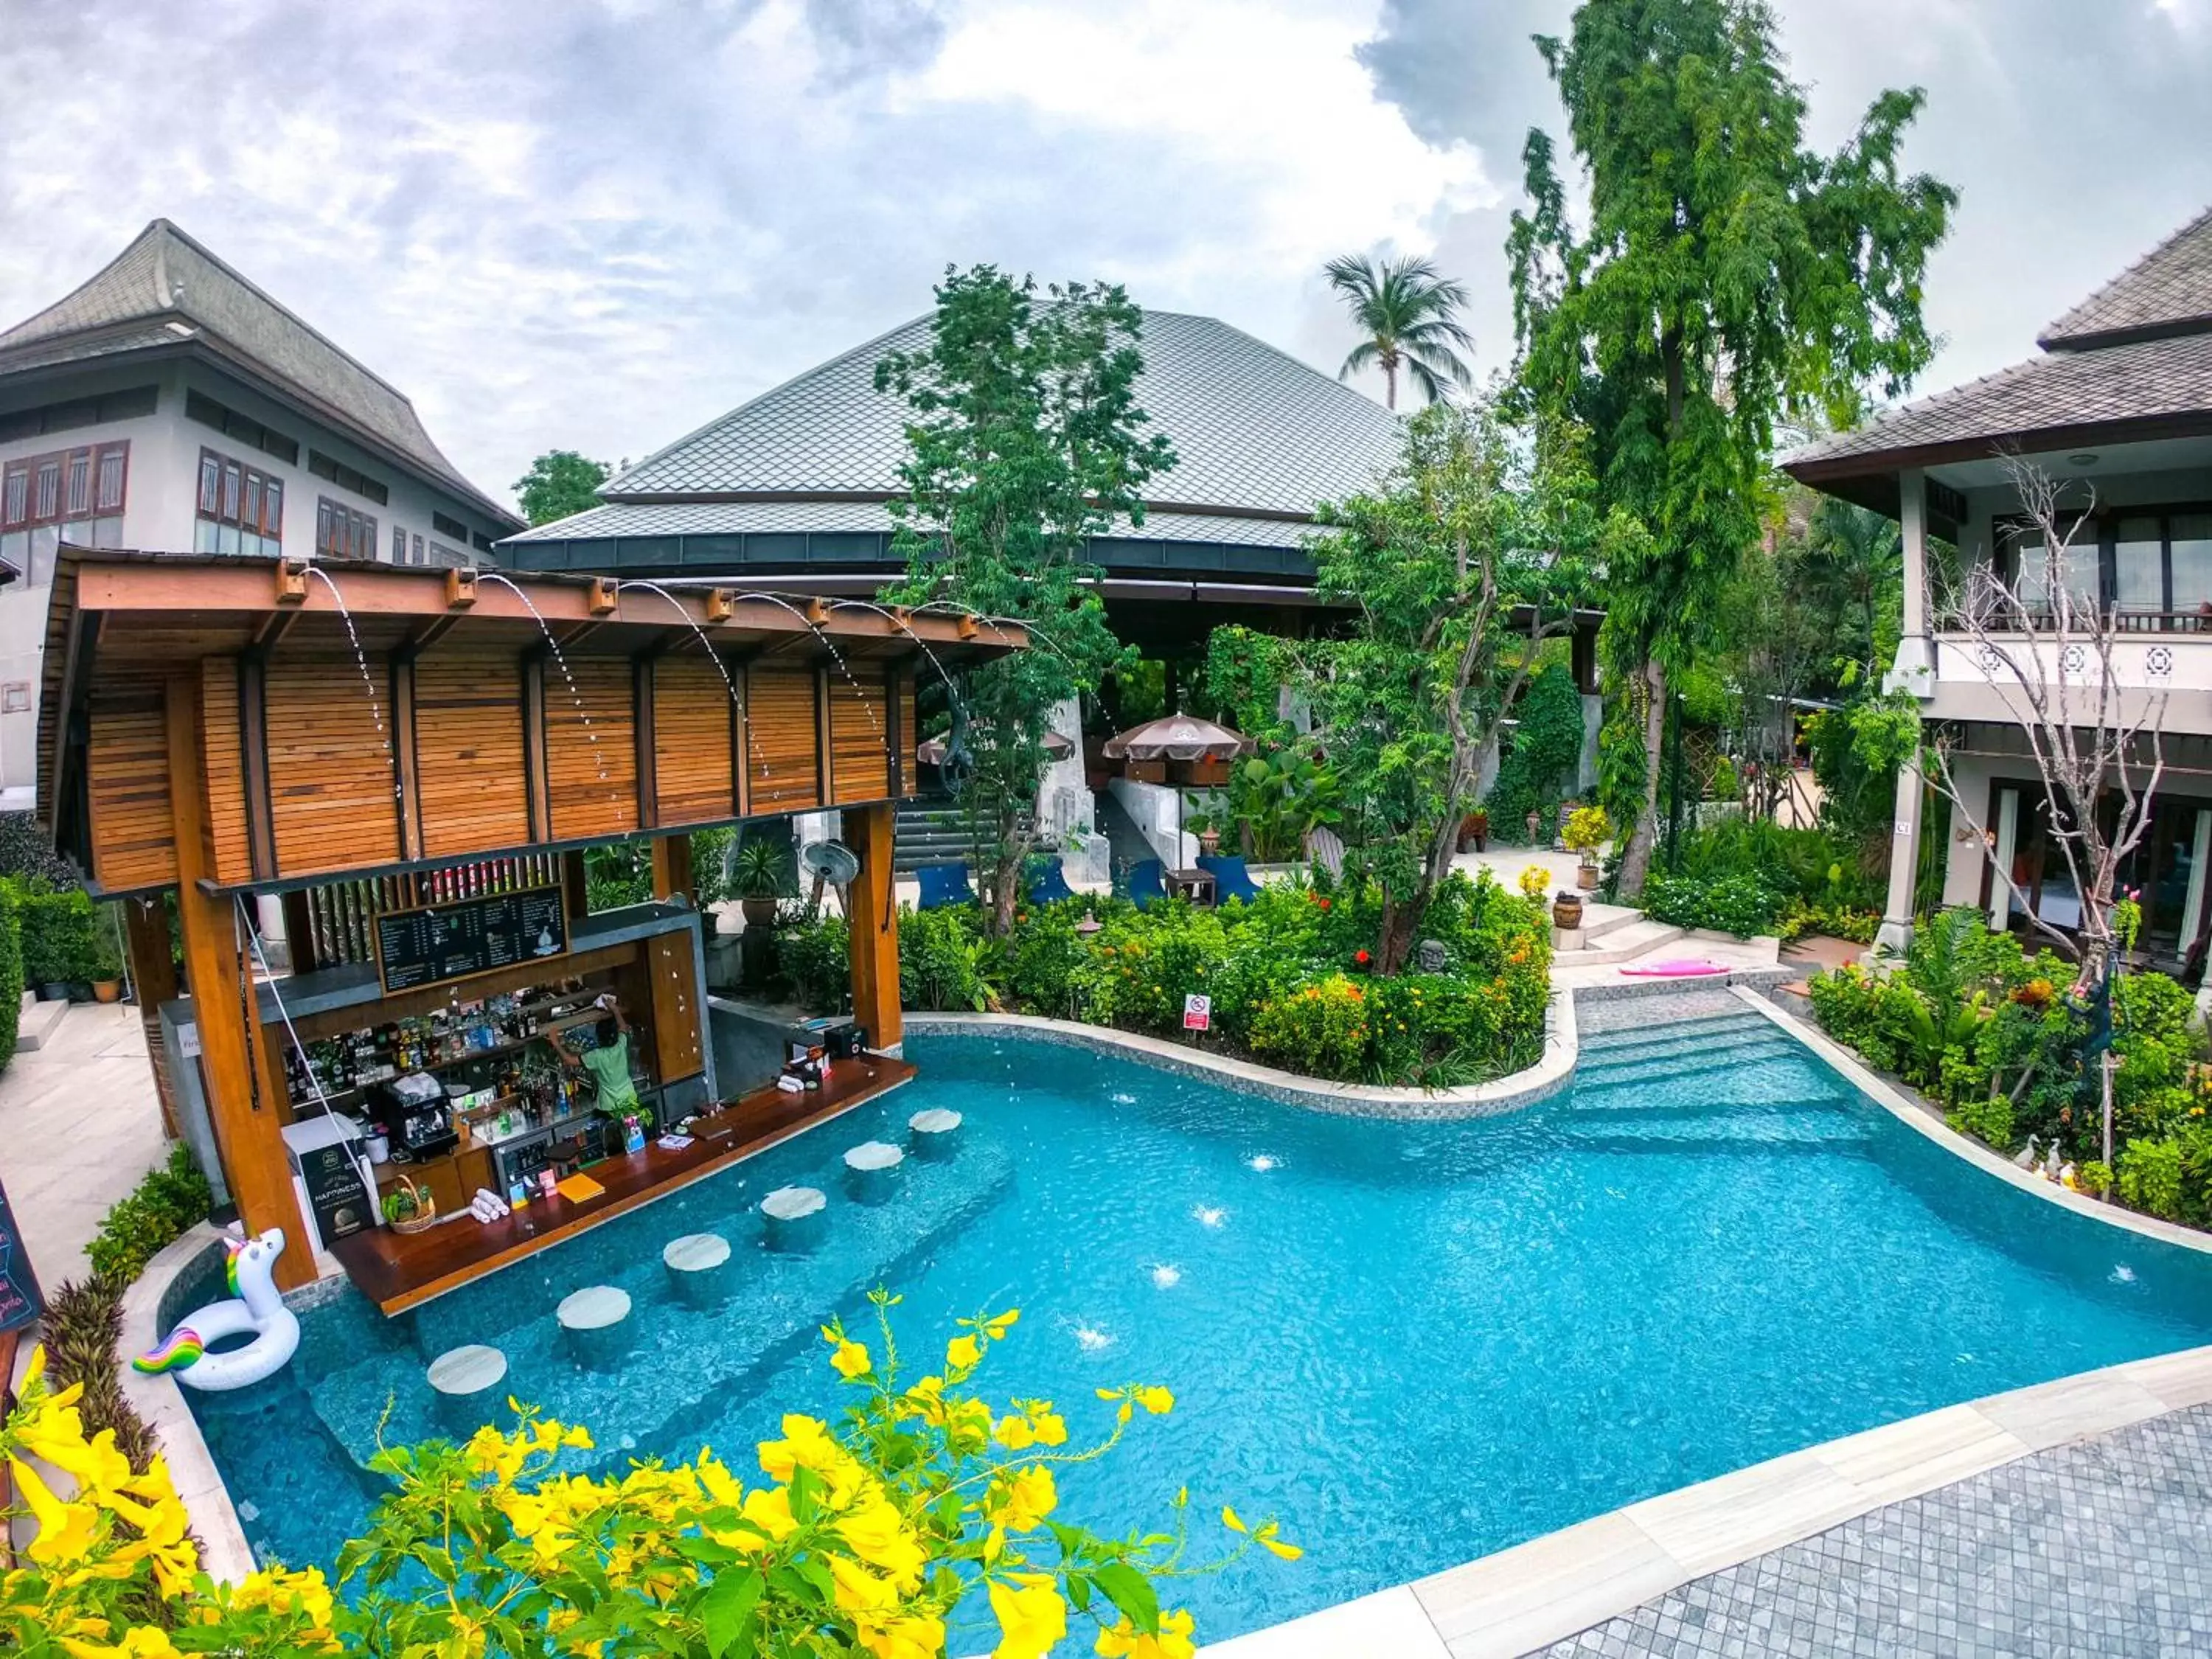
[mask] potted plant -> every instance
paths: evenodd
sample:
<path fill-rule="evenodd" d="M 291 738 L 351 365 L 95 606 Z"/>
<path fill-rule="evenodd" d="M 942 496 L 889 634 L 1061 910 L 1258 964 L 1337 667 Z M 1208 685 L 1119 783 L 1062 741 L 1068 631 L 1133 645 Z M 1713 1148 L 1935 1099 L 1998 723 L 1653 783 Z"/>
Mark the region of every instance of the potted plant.
<path fill-rule="evenodd" d="M 747 929 L 774 927 L 779 899 L 795 891 L 795 880 L 791 848 L 784 842 L 763 837 L 749 837 L 739 846 L 732 866 L 731 884 L 739 899 Z"/>
<path fill-rule="evenodd" d="M 1579 807 L 1569 815 L 1561 835 L 1566 847 L 1578 854 L 1577 885 L 1584 890 L 1595 889 L 1598 884 L 1597 849 L 1611 836 L 1611 827 L 1607 815 L 1601 806 Z"/>
<path fill-rule="evenodd" d="M 1476 808 L 1465 814 L 1461 823 L 1459 832 L 1459 851 L 1480 853 L 1486 850 L 1486 841 L 1489 830 L 1489 817 L 1486 809 Z"/>
<path fill-rule="evenodd" d="M 1562 890 L 1553 897 L 1553 915 L 1554 926 L 1563 932 L 1571 932 L 1579 928 L 1583 921 L 1583 902 L 1579 893 Z"/>

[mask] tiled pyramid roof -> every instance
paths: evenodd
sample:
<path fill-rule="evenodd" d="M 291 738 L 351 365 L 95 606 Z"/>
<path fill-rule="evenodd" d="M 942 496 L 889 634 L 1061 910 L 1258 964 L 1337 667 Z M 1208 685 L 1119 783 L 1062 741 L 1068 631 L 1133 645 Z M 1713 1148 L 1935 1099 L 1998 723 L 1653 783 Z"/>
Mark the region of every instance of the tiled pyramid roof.
<path fill-rule="evenodd" d="M 1148 486 L 1147 499 L 1163 505 L 1139 534 L 1172 539 L 1255 540 L 1255 521 L 1309 519 L 1316 503 L 1366 489 L 1397 453 L 1397 419 L 1370 399 L 1216 319 L 1147 311 L 1141 344 L 1146 365 L 1137 394 L 1154 430 L 1172 441 L 1179 461 Z M 877 501 L 897 489 L 896 468 L 905 452 L 902 402 L 874 388 L 874 367 L 889 352 L 926 345 L 930 321 L 926 316 L 868 342 L 758 397 L 633 466 L 602 487 L 602 498 L 628 512 L 599 509 L 514 538 L 564 540 L 617 534 L 706 533 L 769 528 L 889 528 Z M 644 507 L 684 503 L 683 526 Z M 1204 507 L 1210 514 L 1176 514 L 1176 506 Z M 781 502 L 700 498 L 784 496 Z"/>
<path fill-rule="evenodd" d="M 2047 349 L 2076 349 L 2088 344 L 2141 337 L 2149 333 L 2178 333 L 2212 330 L 2212 210 L 2209 210 L 2044 331 L 2039 343 Z"/>
<path fill-rule="evenodd" d="M 406 398 L 166 219 L 155 219 L 109 264 L 64 298 L 0 334 L 0 371 L 86 360 L 207 336 L 270 379 L 508 523 L 520 521 L 470 483 L 439 450 Z"/>

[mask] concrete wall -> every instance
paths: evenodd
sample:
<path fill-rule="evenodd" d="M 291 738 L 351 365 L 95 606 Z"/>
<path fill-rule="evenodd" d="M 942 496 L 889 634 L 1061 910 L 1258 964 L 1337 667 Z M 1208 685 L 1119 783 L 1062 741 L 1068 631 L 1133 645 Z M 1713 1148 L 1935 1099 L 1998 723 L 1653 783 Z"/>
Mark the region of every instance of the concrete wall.
<path fill-rule="evenodd" d="M 1109 790 L 1144 836 L 1153 853 L 1169 868 L 1191 868 L 1199 851 L 1196 836 L 1183 833 L 1178 845 L 1177 825 L 1188 816 L 1178 807 L 1182 790 L 1176 786 L 1150 784 L 1117 776 L 1109 781 Z"/>

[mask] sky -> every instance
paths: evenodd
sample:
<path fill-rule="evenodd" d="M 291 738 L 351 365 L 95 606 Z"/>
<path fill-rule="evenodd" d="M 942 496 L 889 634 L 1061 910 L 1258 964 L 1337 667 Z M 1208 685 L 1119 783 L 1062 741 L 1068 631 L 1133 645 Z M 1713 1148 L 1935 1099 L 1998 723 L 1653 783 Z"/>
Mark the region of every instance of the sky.
<path fill-rule="evenodd" d="M 286 0 L 0 0 L 0 325 L 29 315 L 91 275 L 153 216 L 167 216 L 411 397 L 441 447 L 478 483 L 501 498 L 538 452 L 569 447 L 611 461 L 643 456 L 775 383 L 925 311 L 945 266 L 988 261 L 1041 278 L 1118 280 L 1145 306 L 1217 315 L 1332 373 L 1352 342 L 1319 268 L 1345 251 L 1429 253 L 1470 288 L 1479 370 L 1503 368 L 1513 349 L 1503 247 L 1528 126 L 1561 121 L 1531 34 L 1565 29 L 1569 0 L 363 0 L 313 7 Z M 1779 30 L 1822 149 L 1841 143 L 1884 86 L 1921 85 L 1929 101 L 1905 155 L 1962 192 L 1954 234 L 1932 265 L 1927 307 L 1945 345 L 1919 391 L 1956 383 L 2027 356 L 2037 330 L 2212 202 L 2212 0 L 1779 0 Z"/>

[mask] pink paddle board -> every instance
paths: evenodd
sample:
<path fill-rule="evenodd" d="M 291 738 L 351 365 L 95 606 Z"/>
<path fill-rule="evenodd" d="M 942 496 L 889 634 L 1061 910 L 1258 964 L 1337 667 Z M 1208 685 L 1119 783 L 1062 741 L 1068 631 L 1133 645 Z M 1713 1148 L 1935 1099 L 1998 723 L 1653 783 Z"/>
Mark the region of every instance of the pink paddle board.
<path fill-rule="evenodd" d="M 1625 975 L 1658 977 L 1697 977 L 1726 974 L 1730 970 L 1728 965 L 1701 958 L 1675 958 L 1656 963 L 1626 965 L 1620 969 Z"/>

